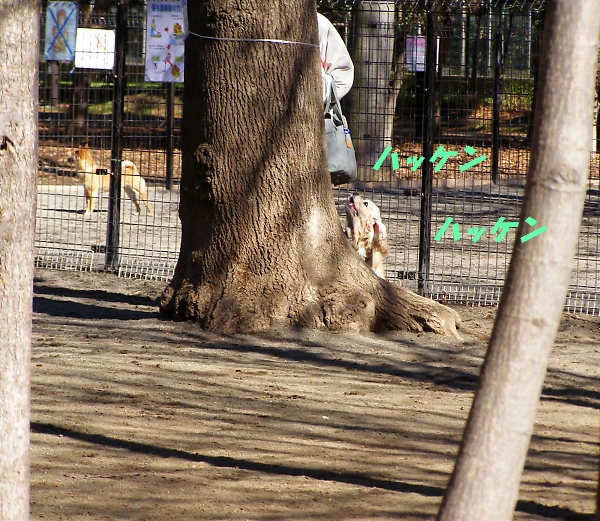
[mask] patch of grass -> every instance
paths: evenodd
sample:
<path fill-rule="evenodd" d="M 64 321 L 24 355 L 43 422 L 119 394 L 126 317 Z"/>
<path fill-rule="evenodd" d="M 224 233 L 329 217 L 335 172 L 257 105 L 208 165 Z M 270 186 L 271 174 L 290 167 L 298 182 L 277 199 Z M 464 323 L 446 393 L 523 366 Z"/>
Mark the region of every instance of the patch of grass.
<path fill-rule="evenodd" d="M 88 113 L 96 115 L 102 115 L 111 114 L 112 110 L 113 102 L 111 101 L 106 101 L 108 102 L 94 104 L 90 104 L 88 108 Z"/>
<path fill-rule="evenodd" d="M 126 95 L 124 109 L 126 113 L 134 115 L 138 117 L 161 117 L 166 118 L 166 103 L 163 97 L 156 95 L 145 93 Z M 89 109 L 89 114 L 100 115 L 104 115 L 111 114 L 113 109 L 113 101 L 107 101 L 102 103 L 90 104 Z M 177 118 L 182 117 L 182 108 L 180 103 L 175 102 L 174 115 Z"/>

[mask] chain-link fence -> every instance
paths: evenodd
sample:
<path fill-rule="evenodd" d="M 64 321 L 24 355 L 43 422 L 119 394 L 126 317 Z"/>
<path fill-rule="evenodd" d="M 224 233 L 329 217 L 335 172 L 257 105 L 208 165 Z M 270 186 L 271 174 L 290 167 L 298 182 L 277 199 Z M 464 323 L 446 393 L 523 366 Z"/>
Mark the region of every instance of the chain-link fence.
<path fill-rule="evenodd" d="M 321 10 L 334 24 L 347 43 L 355 64 L 355 85 L 342 102 L 351 129 L 360 168 L 357 184 L 333 190 L 342 219 L 346 193 L 351 190 L 364 194 L 380 206 L 390 237 L 391 250 L 387 257 L 387 278 L 440 300 L 494 305 L 498 302 L 516 234 L 512 224 L 518 221 L 529 157 L 544 6 L 543 0 L 444 1 L 384 1 L 320 2 Z M 114 77 L 113 71 L 80 70 L 69 65 L 42 61 L 40 79 L 40 178 L 36 243 L 38 263 L 63 268 L 95 269 L 106 265 L 108 199 L 99 197 L 96 213 L 84 217 L 85 201 L 81 185 L 68 158 L 76 147 L 87 144 L 99 164 L 109 169 L 112 144 Z M 142 209 L 140 215 L 132 215 L 132 203 L 125 197 L 122 202 L 118 271 L 125 275 L 168 279 L 172 274 L 179 250 L 178 183 L 180 173 L 179 136 L 182 85 L 144 83 L 145 5 L 129 7 L 123 146 L 123 159 L 134 161 L 147 184 L 154 215 Z M 600 173 L 595 126 L 590 132 L 590 181 L 567 308 L 598 314 L 598 267 Z M 79 27 L 115 28 L 115 9 L 103 14 L 80 12 Z M 531 232 L 551 223 L 534 223 Z"/>

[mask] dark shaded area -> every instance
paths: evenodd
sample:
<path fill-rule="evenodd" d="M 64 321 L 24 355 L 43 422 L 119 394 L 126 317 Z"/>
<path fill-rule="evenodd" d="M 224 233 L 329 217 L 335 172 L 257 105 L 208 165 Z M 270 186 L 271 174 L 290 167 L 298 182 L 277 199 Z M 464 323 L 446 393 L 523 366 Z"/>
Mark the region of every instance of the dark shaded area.
<path fill-rule="evenodd" d="M 103 290 L 89 289 L 91 290 L 76 290 L 65 288 L 59 288 L 47 285 L 41 285 L 39 279 L 34 279 L 34 292 L 36 296 L 42 295 L 63 297 L 70 298 L 82 298 L 98 300 L 102 302 L 119 303 L 142 306 L 158 306 L 157 299 L 146 296 L 131 295 Z"/>
<path fill-rule="evenodd" d="M 344 473 L 325 470 L 268 464 L 249 460 L 224 456 L 218 457 L 192 453 L 180 450 L 161 447 L 153 445 L 111 438 L 100 434 L 88 434 L 46 423 L 31 422 L 31 428 L 32 432 L 68 437 L 82 441 L 107 447 L 126 450 L 141 454 L 147 454 L 167 458 L 177 458 L 195 462 L 202 462 L 216 467 L 242 469 L 244 470 L 297 477 L 304 476 L 323 481 L 332 481 L 357 485 L 365 487 L 373 487 L 405 493 L 417 493 L 425 496 L 436 497 L 441 496 L 442 490 L 436 487 L 398 482 L 370 477 L 360 473 Z"/>
<path fill-rule="evenodd" d="M 78 302 L 70 302 L 50 299 L 43 297 L 35 296 L 33 303 L 33 311 L 36 313 L 42 313 L 53 316 L 60 317 L 85 318 L 115 320 L 137 320 L 157 317 L 158 313 L 145 311 L 125 310 L 90 304 L 85 304 Z"/>
<path fill-rule="evenodd" d="M 34 279 L 34 288 L 33 311 L 37 313 L 41 313 L 52 316 L 108 320 L 137 320 L 158 317 L 158 308 L 155 312 L 144 310 L 132 309 L 128 307 L 118 307 L 106 306 L 102 304 L 121 304 L 125 306 L 157 306 L 156 300 L 149 297 L 132 295 L 95 289 L 83 290 L 78 290 L 63 288 L 59 288 L 41 283 L 40 279 Z M 81 302 L 82 299 L 95 302 Z"/>
<path fill-rule="evenodd" d="M 147 454 L 164 458 L 176 458 L 188 461 L 205 463 L 215 467 L 236 469 L 295 477 L 305 476 L 317 480 L 350 484 L 365 487 L 381 489 L 404 493 L 415 493 L 428 497 L 441 497 L 443 489 L 433 486 L 419 485 L 371 477 L 361 473 L 341 472 L 262 463 L 245 459 L 222 456 L 216 457 L 142 443 L 118 439 L 99 434 L 84 433 L 49 423 L 31 422 L 31 431 L 40 434 L 47 434 L 57 436 L 62 436 L 93 444 L 116 449 L 121 449 L 140 454 Z M 563 507 L 541 505 L 533 501 L 519 501 L 516 510 L 530 514 L 541 515 L 551 519 L 557 519 L 587 521 L 593 521 L 593 514 L 582 514 Z"/>

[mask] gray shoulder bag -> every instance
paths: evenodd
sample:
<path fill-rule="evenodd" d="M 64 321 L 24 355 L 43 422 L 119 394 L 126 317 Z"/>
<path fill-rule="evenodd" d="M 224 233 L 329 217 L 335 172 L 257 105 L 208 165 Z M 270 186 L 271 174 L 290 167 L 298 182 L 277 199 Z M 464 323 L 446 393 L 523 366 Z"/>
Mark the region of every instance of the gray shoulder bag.
<path fill-rule="evenodd" d="M 332 82 L 332 87 L 330 91 L 326 102 L 324 115 L 325 119 L 325 127 L 328 156 L 328 165 L 333 185 L 339 185 L 355 181 L 357 177 L 357 166 L 355 153 L 347 123 L 345 118 L 342 113 L 340 103 L 335 86 L 335 82 Z"/>

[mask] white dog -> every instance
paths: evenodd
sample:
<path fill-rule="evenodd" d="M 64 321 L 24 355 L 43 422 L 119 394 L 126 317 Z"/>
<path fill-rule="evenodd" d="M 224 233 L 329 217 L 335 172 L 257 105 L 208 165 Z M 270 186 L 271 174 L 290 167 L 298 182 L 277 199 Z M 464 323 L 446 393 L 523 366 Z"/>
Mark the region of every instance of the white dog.
<path fill-rule="evenodd" d="M 74 158 L 76 162 L 77 174 L 83 181 L 86 204 L 85 217 L 93 213 L 95 200 L 100 192 L 108 190 L 110 185 L 110 174 L 97 174 L 96 171 L 100 167 L 93 158 L 88 147 L 81 147 L 74 152 Z M 139 198 L 145 203 L 149 215 L 153 215 L 152 207 L 147 197 L 147 191 L 145 182 L 139 173 L 134 163 L 130 161 L 122 161 L 122 168 L 121 177 L 123 188 L 134 204 L 136 209 L 136 213 L 140 213 L 140 207 Z"/>
<path fill-rule="evenodd" d="M 346 215 L 346 235 L 359 255 L 375 272 L 380 278 L 385 278 L 384 256 L 388 251 L 387 231 L 385 226 L 382 222 L 379 208 L 371 201 L 355 194 L 350 195 L 345 205 Z"/>

